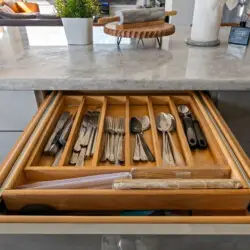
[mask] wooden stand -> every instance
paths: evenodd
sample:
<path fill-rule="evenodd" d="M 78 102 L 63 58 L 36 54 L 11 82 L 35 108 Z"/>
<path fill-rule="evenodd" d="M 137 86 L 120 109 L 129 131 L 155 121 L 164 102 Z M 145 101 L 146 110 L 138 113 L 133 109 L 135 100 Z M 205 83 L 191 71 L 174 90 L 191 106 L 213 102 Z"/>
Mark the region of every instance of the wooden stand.
<path fill-rule="evenodd" d="M 109 35 L 118 37 L 117 38 L 117 45 L 119 46 L 120 43 L 122 38 L 134 38 L 139 39 L 139 41 L 145 38 L 156 38 L 159 45 L 161 48 L 161 39 L 162 37 L 171 35 L 175 33 L 175 26 L 171 24 L 166 23 L 162 23 L 157 25 L 152 25 L 144 26 L 138 25 L 139 27 L 135 26 L 138 24 L 134 24 L 133 23 L 134 27 L 128 27 L 127 25 L 125 29 L 121 29 L 117 24 L 118 23 L 109 23 L 104 26 L 104 32 Z"/>

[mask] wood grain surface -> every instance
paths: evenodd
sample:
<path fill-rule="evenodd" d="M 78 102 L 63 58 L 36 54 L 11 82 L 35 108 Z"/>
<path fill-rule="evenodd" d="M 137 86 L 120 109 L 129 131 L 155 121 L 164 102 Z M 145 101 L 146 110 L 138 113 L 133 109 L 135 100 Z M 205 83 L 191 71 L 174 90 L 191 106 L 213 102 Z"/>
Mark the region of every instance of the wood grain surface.
<path fill-rule="evenodd" d="M 131 38 L 151 38 L 162 37 L 172 35 L 175 31 L 175 26 L 171 24 L 165 23 L 163 24 L 150 26 L 133 28 L 129 29 L 121 30 L 116 28 L 117 23 L 109 23 L 104 26 L 104 32 L 109 35 L 113 36 Z"/>

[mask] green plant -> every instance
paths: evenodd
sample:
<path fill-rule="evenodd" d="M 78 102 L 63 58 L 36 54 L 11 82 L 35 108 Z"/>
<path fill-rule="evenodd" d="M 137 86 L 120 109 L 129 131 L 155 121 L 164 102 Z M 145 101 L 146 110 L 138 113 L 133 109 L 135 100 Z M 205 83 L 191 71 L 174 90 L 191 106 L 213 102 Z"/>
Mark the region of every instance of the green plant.
<path fill-rule="evenodd" d="M 99 14 L 99 1 L 97 0 L 56 0 L 55 5 L 55 7 L 57 11 L 57 15 L 61 17 L 72 18 L 91 18 Z"/>

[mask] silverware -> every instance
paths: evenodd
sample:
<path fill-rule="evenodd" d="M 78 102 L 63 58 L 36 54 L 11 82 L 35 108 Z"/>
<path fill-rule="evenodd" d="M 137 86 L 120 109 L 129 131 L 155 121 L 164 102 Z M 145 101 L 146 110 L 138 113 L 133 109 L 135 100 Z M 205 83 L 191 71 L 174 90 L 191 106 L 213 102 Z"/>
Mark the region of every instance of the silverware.
<path fill-rule="evenodd" d="M 57 153 L 55 157 L 54 161 L 51 166 L 56 167 L 54 166 L 58 166 L 60 160 L 62 155 L 63 151 L 64 148 L 62 147 Z"/>
<path fill-rule="evenodd" d="M 63 146 L 65 146 L 66 143 L 71 130 L 73 124 L 74 118 L 72 115 L 65 124 L 65 125 L 59 138 L 59 143 Z"/>
<path fill-rule="evenodd" d="M 74 152 L 74 150 L 69 161 L 69 164 L 72 165 L 76 165 L 79 154 L 79 152 Z"/>
<path fill-rule="evenodd" d="M 157 128 L 161 133 L 162 131 L 162 139 L 163 143 L 162 148 L 163 166 L 168 165 L 175 165 L 174 158 L 172 152 L 167 135 L 168 131 L 170 130 L 173 125 L 172 119 L 164 113 L 163 112 L 159 114 L 158 114 L 156 118 L 156 122 Z"/>
<path fill-rule="evenodd" d="M 116 125 L 117 127 L 116 122 L 117 122 L 116 118 L 110 117 L 109 118 L 109 134 L 111 135 L 110 140 L 110 146 L 109 151 L 110 149 L 109 156 L 109 160 L 111 163 L 115 163 L 115 141 Z"/>
<path fill-rule="evenodd" d="M 83 147 L 80 152 L 77 159 L 76 166 L 84 166 L 85 160 L 85 156 L 87 148 L 85 147 Z"/>
<path fill-rule="evenodd" d="M 148 125 L 149 120 L 147 117 L 143 118 L 142 121 L 136 117 L 132 117 L 130 121 L 130 129 L 132 133 L 137 134 L 138 134 L 142 147 L 146 154 L 149 161 L 154 162 L 155 162 L 155 159 L 151 151 L 146 143 L 145 138 L 144 140 L 143 133 L 144 129 L 146 129 L 149 125 L 150 127 L 150 122 Z"/>
<path fill-rule="evenodd" d="M 86 157 L 90 157 L 91 156 L 91 152 L 95 153 L 94 152 L 94 150 L 92 150 L 94 146 L 94 142 L 95 140 L 97 127 L 99 119 L 99 112 L 93 112 L 91 118 L 92 122 L 91 124 L 92 128 L 91 133 L 87 147 L 86 156 Z"/>
<path fill-rule="evenodd" d="M 118 139 L 117 156 L 117 160 L 119 164 L 123 164 L 125 160 L 124 157 L 124 143 L 125 127 L 125 119 L 122 117 L 119 118 L 119 123 L 117 131 L 118 135 Z"/>
<path fill-rule="evenodd" d="M 60 135 L 65 125 L 65 124 L 71 116 L 69 112 L 63 112 L 59 118 L 55 127 L 52 134 L 51 135 L 44 149 L 44 153 L 49 153 L 50 155 L 52 151 L 52 155 L 55 155 L 59 149 L 59 148 L 57 145 Z M 54 147 L 53 145 L 54 143 Z"/>
<path fill-rule="evenodd" d="M 208 144 L 205 136 L 201 128 L 199 121 L 195 119 L 195 118 L 188 106 L 184 105 L 179 105 L 178 108 L 178 110 L 183 120 L 184 126 L 185 128 L 188 127 L 188 123 L 189 122 L 190 124 L 192 121 L 192 125 L 189 126 L 194 130 L 194 131 L 196 139 L 196 143 L 195 146 L 192 142 L 190 145 L 190 139 L 188 139 L 188 140 L 190 147 L 193 148 L 206 149 L 208 146 Z M 188 138 L 188 134 L 187 133 L 187 138 Z M 187 119 L 189 121 L 187 122 Z"/>
<path fill-rule="evenodd" d="M 104 142 L 102 151 L 102 155 L 100 161 L 103 162 L 104 162 L 109 159 L 109 122 L 108 117 L 105 117 L 105 119 L 104 128 L 105 132 L 104 137 L 105 135 Z"/>
<path fill-rule="evenodd" d="M 87 129 L 82 141 L 81 142 L 81 146 L 84 147 L 88 146 L 90 139 L 93 127 L 92 124 L 93 126 L 92 112 L 90 111 L 88 111 L 86 115 L 87 124 L 86 129 Z"/>
<path fill-rule="evenodd" d="M 80 152 L 81 150 L 81 143 L 83 139 L 86 132 L 87 120 L 87 116 L 84 116 L 83 119 L 80 130 L 80 132 L 79 132 L 77 140 L 74 146 L 74 151 L 76 152 Z"/>

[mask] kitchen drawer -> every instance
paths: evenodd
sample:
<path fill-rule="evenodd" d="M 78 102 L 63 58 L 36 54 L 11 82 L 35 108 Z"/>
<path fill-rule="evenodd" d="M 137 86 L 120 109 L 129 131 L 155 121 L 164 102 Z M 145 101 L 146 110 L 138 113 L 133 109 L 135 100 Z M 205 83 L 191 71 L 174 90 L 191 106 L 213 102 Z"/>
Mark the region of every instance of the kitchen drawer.
<path fill-rule="evenodd" d="M 2 186 L 1 193 L 7 212 L 0 217 L 0 222 L 35 223 L 47 222 L 84 223 L 179 223 L 250 223 L 249 217 L 245 213 L 250 199 L 249 180 L 247 175 L 249 171 L 249 160 L 209 98 L 202 93 L 167 93 L 163 95 L 109 95 L 101 96 L 89 95 L 85 96 L 81 93 L 53 92 L 44 102 L 4 162 L 0 174 L 0 179 Z M 41 181 L 78 177 L 97 174 L 129 171 L 133 168 L 142 168 L 153 169 L 162 166 L 161 145 L 161 138 L 157 132 L 155 121 L 155 115 L 160 112 L 170 112 L 175 116 L 177 129 L 173 134 L 173 139 L 184 158 L 185 166 L 166 167 L 167 178 L 208 179 L 238 179 L 242 185 L 242 189 L 196 189 L 174 190 L 103 190 L 93 189 L 45 190 L 17 189 L 19 185 Z M 83 116 L 91 108 L 100 110 L 100 117 L 95 152 L 92 158 L 87 161 L 85 167 L 69 166 L 69 159 L 80 128 Z M 116 166 L 100 162 L 104 131 L 104 121 L 106 115 L 117 116 L 125 116 L 125 166 Z M 57 167 L 50 167 L 54 159 L 43 154 L 44 147 L 55 126 L 60 115 L 64 110 L 74 114 L 74 122 L 68 139 Z M 135 115 L 139 116 L 148 115 L 151 121 L 151 127 L 145 134 L 145 138 L 156 159 L 154 163 L 134 163 L 132 159 L 132 153 L 134 145 L 134 136 L 129 133 L 129 119 Z M 177 109 L 178 104 L 188 105 L 199 122 L 210 146 L 205 150 L 190 150 L 185 137 L 185 133 Z M 28 216 L 18 215 L 18 211 L 27 205 L 48 205 L 58 210 L 61 216 Z M 151 217 L 125 216 L 116 216 L 123 210 L 174 210 L 183 211 L 177 216 L 170 217 L 162 216 Z M 88 214 L 90 210 L 102 215 L 109 214 L 109 216 L 81 216 Z M 77 211 L 78 216 L 69 216 L 69 211 Z M 186 210 L 193 211 L 193 216 L 187 216 Z"/>

